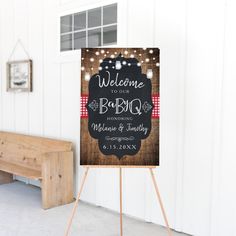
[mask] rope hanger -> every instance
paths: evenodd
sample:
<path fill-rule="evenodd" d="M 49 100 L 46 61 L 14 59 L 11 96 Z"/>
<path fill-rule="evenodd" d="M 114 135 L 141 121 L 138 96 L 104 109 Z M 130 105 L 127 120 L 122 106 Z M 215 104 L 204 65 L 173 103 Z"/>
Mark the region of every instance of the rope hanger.
<path fill-rule="evenodd" d="M 21 46 L 21 47 L 29 60 L 30 58 L 29 53 L 27 51 L 22 41 L 20 40 L 22 39 L 18 39 L 15 44 L 13 50 L 12 50 L 10 55 L 8 59 L 8 61 L 10 61 L 13 55 L 14 54 L 17 47 L 17 46 Z"/>

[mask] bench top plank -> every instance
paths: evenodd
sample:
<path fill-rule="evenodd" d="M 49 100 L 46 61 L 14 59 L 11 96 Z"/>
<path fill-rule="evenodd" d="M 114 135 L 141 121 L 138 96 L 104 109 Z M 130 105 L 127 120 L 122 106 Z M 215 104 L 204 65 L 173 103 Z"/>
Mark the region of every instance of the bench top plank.
<path fill-rule="evenodd" d="M 38 180 L 42 179 L 42 176 L 41 171 L 31 169 L 14 164 L 10 163 L 0 160 L 0 170 L 5 172 L 17 175 L 28 178 L 36 180 Z"/>
<path fill-rule="evenodd" d="M 42 158 L 41 158 L 44 153 L 53 152 L 64 152 L 72 150 L 72 143 L 67 141 L 52 139 L 41 137 L 26 135 L 8 132 L 0 131 L 0 160 L 17 165 L 35 170 L 41 171 Z"/>

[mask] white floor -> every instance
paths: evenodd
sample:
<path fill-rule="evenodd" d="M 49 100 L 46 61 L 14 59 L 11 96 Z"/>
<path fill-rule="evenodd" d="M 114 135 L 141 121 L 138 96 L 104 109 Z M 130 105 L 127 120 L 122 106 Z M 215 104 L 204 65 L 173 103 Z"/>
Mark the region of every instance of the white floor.
<path fill-rule="evenodd" d="M 41 193 L 39 188 L 16 181 L 16 182 L 10 184 L 0 185 L 0 236 L 63 236 L 66 227 L 67 221 L 73 206 L 73 204 L 68 205 L 51 209 L 46 211 L 41 209 Z M 119 215 L 99 207 L 92 206 L 81 202 L 74 220 L 72 229 L 70 235 L 91 236 L 119 236 Z M 140 221 L 124 216 L 124 236 L 142 236 L 146 235 L 150 236 L 154 235 L 163 236 L 167 236 L 165 228 L 153 224 Z M 173 236 L 183 236 L 185 235 L 174 232 Z"/>

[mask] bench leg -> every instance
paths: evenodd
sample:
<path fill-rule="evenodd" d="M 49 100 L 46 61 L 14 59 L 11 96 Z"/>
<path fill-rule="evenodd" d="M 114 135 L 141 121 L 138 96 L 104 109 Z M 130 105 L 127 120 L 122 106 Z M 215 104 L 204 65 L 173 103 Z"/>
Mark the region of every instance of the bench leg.
<path fill-rule="evenodd" d="M 3 184 L 5 184 L 13 182 L 13 175 L 9 173 L 2 171 L 0 171 L 0 185 Z"/>
<path fill-rule="evenodd" d="M 73 191 L 73 152 L 57 152 L 53 153 L 47 153 L 43 156 L 42 167 L 42 204 L 44 209 L 52 208 L 53 207 L 70 203 L 74 200 Z"/>

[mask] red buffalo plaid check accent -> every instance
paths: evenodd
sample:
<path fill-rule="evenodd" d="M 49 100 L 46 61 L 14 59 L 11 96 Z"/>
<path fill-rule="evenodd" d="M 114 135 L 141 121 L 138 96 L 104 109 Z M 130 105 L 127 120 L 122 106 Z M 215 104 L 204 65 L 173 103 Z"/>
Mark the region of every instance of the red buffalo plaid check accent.
<path fill-rule="evenodd" d="M 154 107 L 152 111 L 152 118 L 154 119 L 158 119 L 160 116 L 160 99 L 159 94 L 154 94 L 152 97 L 152 102 L 153 100 Z M 81 109 L 80 107 L 81 113 L 81 118 L 88 118 L 88 112 L 86 106 L 88 99 L 88 95 L 81 95 L 81 102 L 80 100 Z"/>
<path fill-rule="evenodd" d="M 81 95 L 80 108 L 81 114 L 81 118 L 87 118 L 88 116 L 88 112 L 86 106 L 88 99 L 88 95 Z"/>

